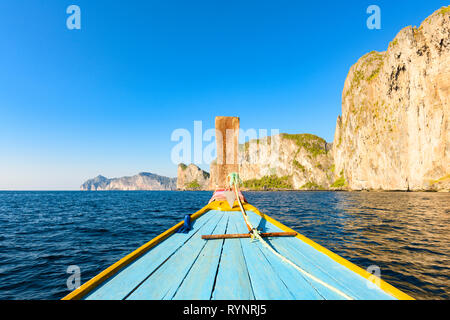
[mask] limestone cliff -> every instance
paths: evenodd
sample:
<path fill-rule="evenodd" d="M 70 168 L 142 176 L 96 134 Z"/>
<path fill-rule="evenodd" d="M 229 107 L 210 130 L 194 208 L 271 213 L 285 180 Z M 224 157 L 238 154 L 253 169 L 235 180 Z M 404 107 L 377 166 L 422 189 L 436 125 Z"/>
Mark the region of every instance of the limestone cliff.
<path fill-rule="evenodd" d="M 209 182 L 210 174 L 202 170 L 194 164 L 187 166 L 184 164 L 178 164 L 177 185 L 177 190 L 205 190 L 209 189 Z"/>
<path fill-rule="evenodd" d="M 274 136 L 252 141 L 240 146 L 239 153 L 240 176 L 244 183 L 244 188 L 253 190 L 270 189 L 313 190 L 328 189 L 332 188 L 334 176 L 333 172 L 334 170 L 330 144 L 321 138 L 310 134 L 282 134 Z M 211 177 L 214 177 L 216 163 L 211 163 Z M 214 190 L 214 185 L 210 187 Z"/>
<path fill-rule="evenodd" d="M 351 69 L 345 82 L 342 99 L 342 114 L 337 121 L 333 151 L 335 166 L 335 178 L 338 178 L 352 190 L 450 190 L 450 153 L 449 134 L 450 84 L 450 6 L 439 10 L 425 20 L 419 28 L 407 27 L 401 30 L 389 46 L 386 52 L 372 52 L 362 57 Z"/>
<path fill-rule="evenodd" d="M 165 177 L 150 173 L 143 172 L 131 177 L 126 177 L 109 179 L 102 176 L 101 175 L 85 182 L 80 188 L 83 191 L 95 191 L 118 190 L 125 190 L 129 191 L 134 190 L 176 190 L 176 179 Z"/>

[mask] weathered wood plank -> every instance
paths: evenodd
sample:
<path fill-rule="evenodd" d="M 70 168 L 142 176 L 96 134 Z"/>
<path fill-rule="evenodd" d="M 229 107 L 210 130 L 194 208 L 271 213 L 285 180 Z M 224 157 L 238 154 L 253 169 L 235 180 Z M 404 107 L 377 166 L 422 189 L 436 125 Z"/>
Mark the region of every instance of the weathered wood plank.
<path fill-rule="evenodd" d="M 324 299 L 324 296 L 320 294 L 319 290 L 317 290 L 315 285 L 296 270 L 291 266 L 284 262 L 278 257 L 268 250 L 261 242 L 257 241 L 258 248 L 266 259 L 266 263 L 270 265 L 277 274 L 281 280 L 286 286 L 295 299 L 304 300 L 319 300 Z"/>
<path fill-rule="evenodd" d="M 215 164 L 211 164 L 214 166 L 215 173 L 212 177 L 211 182 L 211 187 L 214 189 L 224 188 L 228 187 L 227 178 L 228 174 L 239 171 L 238 159 L 239 139 L 239 125 L 240 121 L 238 117 L 225 117 L 219 116 L 215 118 L 216 137 L 217 155 L 217 159 Z"/>
<path fill-rule="evenodd" d="M 305 271 L 341 291 L 350 296 L 352 296 L 351 292 L 326 274 L 320 270 L 318 266 L 313 264 L 301 256 L 296 252 L 294 255 L 291 247 L 280 246 L 278 239 L 273 239 L 268 242 L 274 249 L 282 255 L 289 259 Z M 346 298 L 342 296 L 310 278 L 302 274 L 297 270 L 266 250 L 268 259 L 277 265 L 281 264 L 280 269 L 288 269 L 287 275 L 291 274 L 292 278 L 296 274 L 308 282 L 309 287 L 314 289 L 322 299 L 331 300 L 345 300 Z M 295 282 L 286 280 L 289 290 L 295 294 L 297 298 L 301 300 L 302 290 Z"/>
<path fill-rule="evenodd" d="M 253 241 L 250 239 L 240 239 L 241 244 L 246 262 L 254 294 L 257 300 L 291 300 L 295 298 L 288 289 L 284 282 L 280 278 L 277 271 L 268 263 L 264 255 L 259 248 L 261 244 L 257 241 Z M 243 218 L 236 215 L 231 215 L 229 224 L 230 223 L 234 222 L 238 232 L 245 232 L 246 228 Z"/>
<path fill-rule="evenodd" d="M 126 298 L 132 300 L 143 300 L 141 299 L 152 300 L 171 299 L 194 263 L 205 245 L 206 241 L 201 239 L 200 234 L 194 237 L 187 244 L 183 246 L 172 255 L 167 262 L 162 265 L 132 293 Z M 201 230 L 202 234 L 212 234 L 225 216 L 220 212 L 212 211 L 207 214 L 213 215 L 213 219 L 209 220 L 207 224 Z"/>
<path fill-rule="evenodd" d="M 243 252 L 240 241 L 239 239 L 227 239 L 224 243 L 221 258 L 214 289 L 212 296 L 212 300 L 251 300 L 255 299 Z M 237 229 L 234 223 L 229 222 L 228 225 L 227 232 L 236 233 Z M 237 213 L 227 213 L 227 214 L 234 215 Z"/>
<path fill-rule="evenodd" d="M 206 225 L 214 219 L 214 215 L 206 214 L 195 221 L 193 228 L 188 234 L 176 233 L 171 236 L 153 248 L 139 259 L 128 266 L 88 295 L 85 299 L 90 300 L 122 300 L 147 277 L 163 263 L 177 250 L 184 245 L 188 245 L 193 236 L 200 236 Z"/>
<path fill-rule="evenodd" d="M 221 253 L 224 240 L 219 241 L 205 241 L 206 243 L 200 253 L 194 264 L 181 284 L 172 299 L 181 300 L 209 300 L 213 289 L 219 263 L 221 257 Z M 214 231 L 214 233 L 227 232 L 228 222 L 229 215 L 222 213 L 216 213 L 224 216 Z"/>
<path fill-rule="evenodd" d="M 370 300 L 379 299 L 392 299 L 394 298 L 377 287 L 372 286 L 369 288 L 366 280 L 350 270 L 341 268 L 331 259 L 325 259 L 316 252 L 306 254 L 304 248 L 297 243 L 292 241 L 284 241 L 281 239 L 273 239 L 272 244 L 281 253 L 297 264 L 301 264 L 304 269 L 318 277 L 322 280 L 332 285 L 355 299 L 366 299 Z M 327 299 L 334 299 L 333 294 L 322 287 L 321 292 L 328 292 Z"/>
<path fill-rule="evenodd" d="M 207 240 L 231 239 L 240 238 L 250 238 L 253 236 L 249 233 L 245 233 L 247 234 L 227 234 L 207 235 L 202 235 L 202 239 Z M 270 233 L 261 233 L 260 236 L 264 238 L 269 237 L 294 237 L 298 234 L 295 232 L 274 232 Z"/>
<path fill-rule="evenodd" d="M 301 287 L 301 282 L 289 281 L 289 277 L 295 277 L 300 275 L 308 284 L 309 288 L 313 289 L 320 299 L 340 300 L 345 298 L 337 293 L 319 283 L 304 275 L 274 255 L 266 248 L 261 248 L 270 262 L 282 270 L 279 277 L 284 277 L 286 284 L 289 289 L 296 297 L 296 299 L 308 299 L 303 297 L 305 289 Z M 352 292 L 326 273 L 322 271 L 320 266 L 313 263 L 297 250 L 295 255 L 292 254 L 293 248 L 289 245 L 301 241 L 296 238 L 283 239 L 277 238 L 265 239 L 275 250 L 292 261 L 307 272 L 352 297 Z M 264 225 L 264 231 L 275 232 L 281 230 L 269 222 L 260 223 L 261 217 L 250 211 L 248 213 L 250 221 L 255 225 Z M 310 299 L 314 299 L 315 295 L 311 294 Z M 334 260 L 328 259 L 326 263 Z M 327 268 L 327 265 L 321 267 Z"/>
<path fill-rule="evenodd" d="M 274 246 L 274 248 L 278 251 L 290 259 L 306 271 L 347 294 L 356 299 L 392 299 L 393 297 L 389 295 L 379 288 L 368 289 L 366 280 L 351 270 L 333 260 L 297 238 L 273 238 L 268 241 Z M 317 287 L 322 295 L 327 299 L 343 299 L 339 295 L 318 284 Z M 253 212 L 248 212 L 251 223 L 260 224 L 261 217 Z M 265 231 L 270 232 L 277 232 L 281 230 L 269 222 L 265 222 Z"/>

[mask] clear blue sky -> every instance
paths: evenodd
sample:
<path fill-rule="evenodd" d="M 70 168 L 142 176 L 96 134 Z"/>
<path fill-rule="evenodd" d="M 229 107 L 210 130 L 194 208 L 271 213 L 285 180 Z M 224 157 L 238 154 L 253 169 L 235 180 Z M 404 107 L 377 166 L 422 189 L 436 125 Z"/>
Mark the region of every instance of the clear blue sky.
<path fill-rule="evenodd" d="M 176 165 L 171 162 L 170 153 L 175 144 L 170 139 L 172 131 L 178 128 L 193 130 L 193 120 L 201 120 L 205 128 L 213 127 L 215 115 L 240 115 L 242 128 L 273 128 L 290 133 L 314 133 L 332 142 L 337 117 L 340 113 L 342 88 L 350 66 L 362 55 L 373 50 L 383 51 L 402 27 L 418 24 L 449 1 L 417 1 L 282 1 L 208 0 L 173 1 L 33 0 L 1 0 L 0 5 L 0 189 L 50 190 L 75 189 L 86 179 L 101 174 L 111 177 L 135 174 L 143 170 L 169 176 L 176 176 Z M 71 3 L 81 7 L 82 30 L 66 29 L 66 9 Z M 366 9 L 371 3 L 381 7 L 382 30 L 368 30 Z"/>

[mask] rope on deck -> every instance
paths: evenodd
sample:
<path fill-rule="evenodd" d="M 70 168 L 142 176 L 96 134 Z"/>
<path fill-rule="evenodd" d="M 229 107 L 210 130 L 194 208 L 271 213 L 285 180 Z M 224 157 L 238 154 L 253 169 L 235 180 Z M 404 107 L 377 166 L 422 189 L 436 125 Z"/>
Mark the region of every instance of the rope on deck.
<path fill-rule="evenodd" d="M 249 220 L 238 194 L 238 184 L 239 178 L 231 177 L 230 186 L 234 184 L 234 188 L 238 202 L 246 224 L 252 236 L 252 239 L 255 238 L 259 240 L 267 249 L 284 262 L 290 265 L 305 276 L 334 292 L 348 300 L 353 300 L 355 299 L 340 290 L 316 277 L 303 269 L 299 266 L 287 258 L 276 251 L 261 237 L 260 233 L 257 229 L 253 227 Z M 236 173 L 231 175 L 237 175 Z"/>

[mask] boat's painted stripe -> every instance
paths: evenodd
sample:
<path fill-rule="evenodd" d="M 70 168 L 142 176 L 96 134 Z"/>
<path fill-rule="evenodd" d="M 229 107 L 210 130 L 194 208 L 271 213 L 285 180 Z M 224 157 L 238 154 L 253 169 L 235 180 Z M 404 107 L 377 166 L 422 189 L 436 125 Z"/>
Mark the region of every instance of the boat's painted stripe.
<path fill-rule="evenodd" d="M 413 300 L 415 299 L 403 292 L 381 279 L 343 258 L 320 245 L 308 238 L 298 233 L 297 238 L 303 241 L 311 246 L 320 252 L 326 255 L 335 261 L 351 270 L 364 278 L 378 286 L 385 292 L 400 300 Z M 284 225 L 266 214 L 261 213 L 257 208 L 249 204 L 244 205 L 245 210 L 249 210 L 254 212 L 282 230 L 288 232 L 295 232 L 292 229 Z"/>
<path fill-rule="evenodd" d="M 118 272 L 120 270 L 127 266 L 147 252 L 152 248 L 176 232 L 185 222 L 181 221 L 174 226 L 153 239 L 115 263 L 81 286 L 64 297 L 62 300 L 74 300 L 81 299 Z M 219 202 L 212 202 L 191 216 L 191 221 L 195 220 L 207 212 L 215 209 L 219 206 Z"/>

